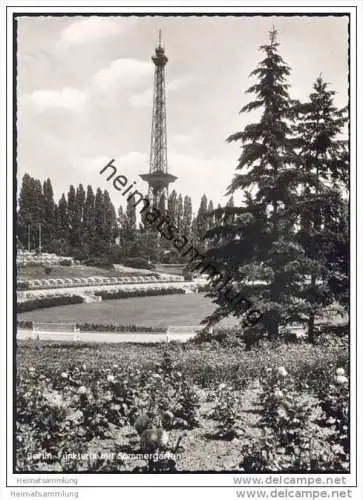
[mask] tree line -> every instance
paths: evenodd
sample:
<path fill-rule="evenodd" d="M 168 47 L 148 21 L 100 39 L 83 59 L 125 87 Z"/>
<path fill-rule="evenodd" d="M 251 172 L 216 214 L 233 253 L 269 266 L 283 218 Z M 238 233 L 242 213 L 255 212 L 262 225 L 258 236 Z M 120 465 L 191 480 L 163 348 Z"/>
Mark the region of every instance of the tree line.
<path fill-rule="evenodd" d="M 51 181 L 48 177 L 43 183 L 28 174 L 24 174 L 19 193 L 17 216 L 17 231 L 18 241 L 21 247 L 38 251 L 41 233 L 41 251 L 74 257 L 79 260 L 85 260 L 97 257 L 113 263 L 120 263 L 124 259 L 138 257 L 156 261 L 178 263 L 182 261 L 180 255 L 168 242 L 160 240 L 156 231 L 137 219 L 134 197 L 128 199 L 125 208 L 121 205 L 116 212 L 107 190 L 102 191 L 99 187 L 95 193 L 91 185 L 85 187 L 81 184 L 76 187 L 70 186 L 67 193 L 63 193 L 56 203 Z M 203 194 L 197 214 L 193 214 L 192 201 L 190 196 L 183 196 L 173 190 L 167 200 L 162 196 L 158 209 L 168 211 L 168 216 L 179 232 L 196 244 L 202 244 L 205 233 L 210 229 L 218 218 L 213 215 L 214 209 L 213 203 Z"/>

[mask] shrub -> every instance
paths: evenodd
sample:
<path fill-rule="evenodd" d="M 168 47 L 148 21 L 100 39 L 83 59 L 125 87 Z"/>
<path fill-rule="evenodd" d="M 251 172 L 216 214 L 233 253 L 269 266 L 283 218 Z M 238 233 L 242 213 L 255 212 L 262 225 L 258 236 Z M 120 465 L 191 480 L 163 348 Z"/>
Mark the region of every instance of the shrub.
<path fill-rule="evenodd" d="M 213 333 L 209 333 L 207 326 L 207 324 L 205 329 L 199 331 L 196 336 L 188 341 L 189 344 L 200 344 L 207 343 L 218 344 L 226 347 L 241 346 L 242 344 L 240 330 L 235 328 L 218 328 L 213 330 Z"/>
<path fill-rule="evenodd" d="M 262 390 L 260 401 L 263 408 L 263 416 L 261 420 L 261 426 L 264 428 L 270 428 L 276 437 L 279 445 L 285 447 L 288 454 L 294 455 L 296 448 L 300 448 L 305 445 L 306 432 L 306 426 L 312 411 L 310 406 L 300 401 L 299 393 L 296 392 L 293 380 L 284 367 L 279 367 L 278 369 L 272 370 L 266 370 L 260 379 Z"/>
<path fill-rule="evenodd" d="M 30 288 L 30 287 L 28 282 L 18 282 L 17 285 L 17 289 L 18 291 L 22 291 L 29 290 Z"/>
<path fill-rule="evenodd" d="M 134 297 L 157 296 L 164 295 L 181 294 L 185 293 L 184 289 L 176 288 L 152 289 L 151 288 L 144 290 L 118 290 L 114 292 L 110 291 L 95 292 L 95 296 L 101 296 L 103 300 L 114 299 L 130 298 Z"/>
<path fill-rule="evenodd" d="M 213 398 L 215 399 L 216 403 L 212 411 L 209 415 L 215 420 L 217 421 L 217 433 L 214 437 L 219 439 L 230 440 L 239 436 L 241 432 L 240 429 L 241 421 L 240 412 L 241 404 L 240 393 L 235 391 L 233 387 L 224 383 L 218 385 L 217 390 L 213 392 Z"/>
<path fill-rule="evenodd" d="M 191 271 L 185 270 L 183 273 L 184 280 L 187 281 L 192 281 L 193 279 L 193 273 Z M 199 290 L 199 287 L 198 288 Z"/>
<path fill-rule="evenodd" d="M 97 258 L 91 258 L 86 260 L 82 262 L 85 266 L 96 267 L 98 267 L 106 269 L 110 269 L 114 266 L 111 259 L 107 257 L 103 258 L 99 258 L 95 257 Z"/>
<path fill-rule="evenodd" d="M 156 327 L 151 327 L 133 324 L 127 325 L 103 324 L 85 323 L 83 324 L 79 324 L 76 326 L 80 328 L 80 331 L 85 332 L 90 331 L 95 332 L 99 331 L 103 332 L 166 332 L 168 328 Z"/>
<path fill-rule="evenodd" d="M 17 327 L 19 328 L 28 329 L 32 329 L 33 325 L 33 322 L 31 321 L 18 321 L 17 323 Z"/>
<path fill-rule="evenodd" d="M 320 404 L 322 411 L 322 416 L 317 420 L 318 425 L 330 431 L 327 439 L 332 448 L 334 458 L 329 465 L 332 470 L 349 472 L 350 449 L 349 428 L 349 381 L 346 376 L 344 368 L 341 367 L 336 370 L 335 376 L 328 388 L 321 392 L 319 396 Z"/>
<path fill-rule="evenodd" d="M 131 258 L 123 259 L 123 260 L 122 264 L 127 267 L 131 267 L 139 269 L 148 269 L 150 270 L 155 269 L 155 266 L 151 264 L 145 259 L 141 257 L 134 257 L 136 258 Z"/>
<path fill-rule="evenodd" d="M 59 261 L 59 265 L 63 266 L 68 267 L 72 266 L 72 260 L 70 259 L 61 259 L 63 260 Z"/>
<path fill-rule="evenodd" d="M 68 305 L 72 304 L 83 303 L 83 298 L 79 296 L 75 295 L 61 295 L 63 296 L 47 297 L 35 299 L 24 302 L 17 304 L 17 312 L 20 313 L 34 310 L 36 309 L 52 307 L 64 305 Z"/>

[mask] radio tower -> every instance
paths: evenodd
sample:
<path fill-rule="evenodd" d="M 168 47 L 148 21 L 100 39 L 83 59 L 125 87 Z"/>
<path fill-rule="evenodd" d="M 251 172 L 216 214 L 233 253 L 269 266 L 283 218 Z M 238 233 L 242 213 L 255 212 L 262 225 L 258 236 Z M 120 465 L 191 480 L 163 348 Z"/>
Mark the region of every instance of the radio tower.
<path fill-rule="evenodd" d="M 160 199 L 164 194 L 166 201 L 168 197 L 168 185 L 178 178 L 168 173 L 167 147 L 166 111 L 165 88 L 165 67 L 168 61 L 161 40 L 161 29 L 159 32 L 159 45 L 155 50 L 155 54 L 151 57 L 155 65 L 153 107 L 150 158 L 149 173 L 139 175 L 143 180 L 148 183 L 148 196 L 152 207 L 158 207 Z"/>

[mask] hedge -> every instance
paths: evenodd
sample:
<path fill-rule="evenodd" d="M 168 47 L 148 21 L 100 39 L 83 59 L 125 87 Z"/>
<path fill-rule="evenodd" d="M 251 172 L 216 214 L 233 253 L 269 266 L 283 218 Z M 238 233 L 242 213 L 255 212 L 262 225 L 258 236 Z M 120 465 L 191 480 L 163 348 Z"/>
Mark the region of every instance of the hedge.
<path fill-rule="evenodd" d="M 122 264 L 127 267 L 131 267 L 139 269 L 148 269 L 150 270 L 155 269 L 155 266 L 151 264 L 145 259 L 141 257 L 136 257 L 132 258 L 127 258 L 122 260 Z"/>
<path fill-rule="evenodd" d="M 128 325 L 106 324 L 82 323 L 84 324 L 77 324 L 77 326 L 81 332 L 99 332 L 145 332 L 149 333 L 154 332 L 161 332 L 165 333 L 167 330 L 167 328 L 161 327 L 151 327 L 139 325 L 132 324 Z M 17 324 L 18 328 L 28 329 L 32 329 L 32 321 L 18 321 Z"/>
<path fill-rule="evenodd" d="M 72 265 L 72 260 L 68 259 L 63 259 L 59 261 L 59 265 L 62 266 L 67 267 L 71 267 Z"/>
<path fill-rule="evenodd" d="M 28 282 L 18 282 L 17 285 L 17 289 L 18 291 L 29 290 L 30 288 L 30 286 Z"/>
<path fill-rule="evenodd" d="M 82 303 L 84 302 L 83 298 L 77 295 L 70 295 L 72 296 L 65 295 L 67 296 L 43 297 L 45 298 L 34 299 L 24 302 L 17 304 L 17 312 L 19 313 L 31 311 L 36 309 L 52 307 L 66 305 Z"/>
<path fill-rule="evenodd" d="M 80 330 L 85 332 L 90 331 L 113 332 L 166 332 L 168 328 L 156 327 L 151 327 L 139 325 L 132 324 L 128 325 L 108 324 L 99 324 L 85 323 L 77 325 L 80 329 Z"/>
<path fill-rule="evenodd" d="M 166 295 L 181 294 L 185 294 L 185 290 L 180 288 L 167 288 L 163 289 L 159 289 L 137 290 L 119 290 L 115 292 L 111 292 L 103 291 L 94 293 L 97 296 L 101 296 L 103 300 L 114 299 L 131 298 L 136 297 L 155 296 Z"/>

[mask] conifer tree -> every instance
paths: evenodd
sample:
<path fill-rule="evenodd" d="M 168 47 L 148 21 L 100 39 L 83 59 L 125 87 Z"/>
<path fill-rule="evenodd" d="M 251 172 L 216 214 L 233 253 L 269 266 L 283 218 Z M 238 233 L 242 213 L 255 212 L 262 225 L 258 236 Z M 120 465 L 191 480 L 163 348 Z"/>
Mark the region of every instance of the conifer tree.
<path fill-rule="evenodd" d="M 67 214 L 69 234 L 69 242 L 72 247 L 76 246 L 77 242 L 76 231 L 76 193 L 75 189 L 73 185 L 71 185 L 68 192 L 67 199 Z"/>
<path fill-rule="evenodd" d="M 299 196 L 294 207 L 298 229 L 295 240 L 304 248 L 305 254 L 304 268 L 305 280 L 300 293 L 308 318 L 308 334 L 310 341 L 314 340 L 315 315 L 324 307 L 336 300 L 347 306 L 349 282 L 349 231 L 347 201 L 344 197 L 349 182 L 349 158 L 346 141 L 341 138 L 347 121 L 346 108 L 338 110 L 334 104 L 334 91 L 328 89 L 328 85 L 320 76 L 314 84 L 312 93 L 306 103 L 297 103 L 294 108 L 296 123 L 295 128 L 296 140 L 296 163 L 299 171 L 295 179 Z"/>
<path fill-rule="evenodd" d="M 110 198 L 110 195 L 106 189 L 103 194 L 104 206 L 104 236 L 107 248 L 110 249 L 114 241 L 116 234 L 117 227 L 116 214 L 114 206 Z"/>
<path fill-rule="evenodd" d="M 87 187 L 86 197 L 84 206 L 83 221 L 83 226 L 84 230 L 83 235 L 83 249 L 86 255 L 90 255 L 95 235 L 95 196 L 92 188 L 89 184 Z"/>
<path fill-rule="evenodd" d="M 168 215 L 170 222 L 170 224 L 172 224 L 177 227 L 176 219 L 177 199 L 177 194 L 175 190 L 173 190 L 170 195 L 168 201 Z"/>
<path fill-rule="evenodd" d="M 126 216 L 127 218 L 127 227 L 130 234 L 130 235 L 133 234 L 136 229 L 136 221 L 137 221 L 136 217 L 136 213 L 135 200 L 134 196 L 130 196 L 127 200 Z"/>
<path fill-rule="evenodd" d="M 212 200 L 210 200 L 208 205 L 207 214 L 208 212 L 208 217 L 207 230 L 213 229 L 215 221 L 214 206 Z"/>
<path fill-rule="evenodd" d="M 294 303 L 292 292 L 300 277 L 289 264 L 299 256 L 302 250 L 293 242 L 290 234 L 291 222 L 285 219 L 282 215 L 292 196 L 288 188 L 288 180 L 291 176 L 292 146 L 290 138 L 289 118 L 291 103 L 288 93 L 287 77 L 291 71 L 278 53 L 277 33 L 274 28 L 270 34 L 269 43 L 261 47 L 264 57 L 251 75 L 257 77 L 257 83 L 248 88 L 247 93 L 255 95 L 255 99 L 242 108 L 241 113 L 260 110 L 261 116 L 258 122 L 246 126 L 243 130 L 229 137 L 228 142 L 241 141 L 242 152 L 237 167 L 237 172 L 229 188 L 229 194 L 241 190 L 245 197 L 245 204 L 235 207 L 229 206 L 224 209 L 222 223 L 207 234 L 218 244 L 207 252 L 207 258 L 211 260 L 225 280 L 230 280 L 238 293 L 250 301 L 263 315 L 262 322 L 271 339 L 279 335 L 279 326 L 289 319 Z M 219 306 L 218 314 L 222 316 L 231 313 L 243 318 L 243 308 L 238 304 L 231 303 L 226 295 L 214 290 L 211 294 Z M 221 210 L 216 210 L 216 218 L 221 217 Z"/>
<path fill-rule="evenodd" d="M 43 184 L 43 194 L 42 198 L 43 206 L 43 212 L 42 235 L 42 239 L 44 247 L 46 248 L 55 236 L 55 207 L 53 189 L 51 184 L 51 180 L 48 178 Z"/>
<path fill-rule="evenodd" d="M 33 190 L 33 186 L 34 180 L 29 174 L 25 174 L 22 179 L 22 182 L 19 194 L 19 205 L 17 221 L 17 234 L 20 241 L 27 249 L 28 247 L 28 235 L 33 236 L 33 229 L 32 225 L 36 223 L 34 209 L 36 201 L 35 198 L 35 194 Z M 31 237 L 30 246 L 33 250 L 34 247 L 34 241 Z"/>
<path fill-rule="evenodd" d="M 95 231 L 96 235 L 100 238 L 104 238 L 104 196 L 102 190 L 99 188 L 97 188 L 95 198 Z"/>
<path fill-rule="evenodd" d="M 64 193 L 63 193 L 58 203 L 57 218 L 57 228 L 58 238 L 61 239 L 68 239 L 68 235 L 69 231 L 68 227 L 67 208 L 67 202 Z"/>
<path fill-rule="evenodd" d="M 192 207 L 192 201 L 190 196 L 186 195 L 184 198 L 183 209 L 182 226 L 182 233 L 185 237 L 189 239 L 191 237 L 192 221 L 193 216 Z"/>
<path fill-rule="evenodd" d="M 208 210 L 208 202 L 207 198 L 205 194 L 203 194 L 198 211 L 196 218 L 197 239 L 202 248 L 204 248 L 204 239 L 208 229 L 208 218 L 207 214 Z"/>
<path fill-rule="evenodd" d="M 75 246 L 78 247 L 83 252 L 84 225 L 84 216 L 85 202 L 86 194 L 82 184 L 79 184 L 76 191 L 75 200 L 75 206 L 73 224 L 73 230 Z"/>
<path fill-rule="evenodd" d="M 177 199 L 176 208 L 176 227 L 179 233 L 181 233 L 183 228 L 183 198 L 181 194 L 179 194 Z"/>

